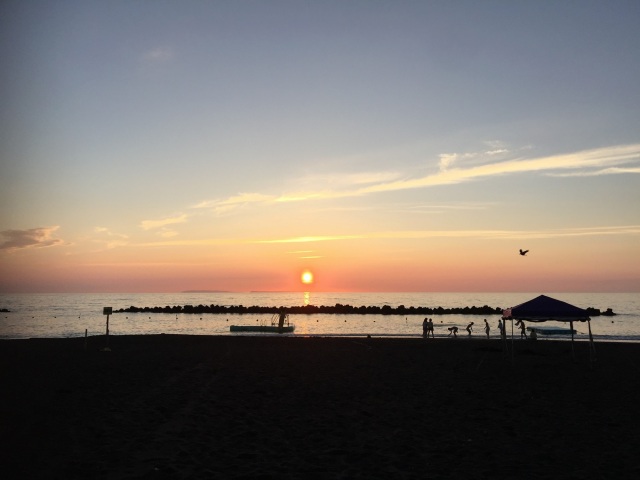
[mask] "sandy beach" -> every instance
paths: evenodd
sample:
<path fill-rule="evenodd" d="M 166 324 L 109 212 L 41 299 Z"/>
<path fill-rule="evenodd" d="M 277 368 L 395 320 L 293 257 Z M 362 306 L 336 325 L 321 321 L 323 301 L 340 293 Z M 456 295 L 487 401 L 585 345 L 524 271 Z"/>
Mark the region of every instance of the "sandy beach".
<path fill-rule="evenodd" d="M 640 388 L 640 344 L 596 344 L 597 362 L 592 366 L 587 342 L 575 343 L 575 360 L 569 342 L 516 341 L 506 354 L 500 340 L 337 338 L 155 336 L 111 336 L 109 352 L 101 351 L 105 337 L 80 338 L 0 341 L 1 422 L 0 447 L 4 478 L 141 478 L 368 478 L 567 478 L 584 479 L 633 478 L 640 475 Z"/>

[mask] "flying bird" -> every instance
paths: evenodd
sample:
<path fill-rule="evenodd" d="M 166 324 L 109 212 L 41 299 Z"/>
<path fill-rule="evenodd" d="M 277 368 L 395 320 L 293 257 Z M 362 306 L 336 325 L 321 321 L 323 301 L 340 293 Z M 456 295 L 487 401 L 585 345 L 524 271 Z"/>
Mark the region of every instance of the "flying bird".
<path fill-rule="evenodd" d="M 530 251 L 528 250 L 524 250 L 520 249 L 519 251 L 520 255 L 524 256 Z"/>

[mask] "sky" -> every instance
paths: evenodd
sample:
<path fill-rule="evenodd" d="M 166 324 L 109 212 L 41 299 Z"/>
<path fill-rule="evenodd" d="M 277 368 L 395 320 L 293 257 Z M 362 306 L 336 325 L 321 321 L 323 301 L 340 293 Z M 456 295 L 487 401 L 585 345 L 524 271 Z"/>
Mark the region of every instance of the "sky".
<path fill-rule="evenodd" d="M 0 293 L 41 292 L 179 292 L 185 290 L 387 292 L 640 292 L 640 2 L 634 1 L 296 1 L 72 1 L 4 0 L 0 10 Z M 304 271 L 313 273 L 313 283 L 300 282 Z"/>

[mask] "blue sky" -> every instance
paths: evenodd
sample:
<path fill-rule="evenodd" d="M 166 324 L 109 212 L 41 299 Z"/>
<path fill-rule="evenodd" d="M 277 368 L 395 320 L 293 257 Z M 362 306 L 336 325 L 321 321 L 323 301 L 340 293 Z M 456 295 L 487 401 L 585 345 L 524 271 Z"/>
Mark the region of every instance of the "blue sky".
<path fill-rule="evenodd" d="M 640 176 L 640 3 L 633 1 L 590 2 L 427 1 L 245 1 L 29 2 L 7 1 L 0 6 L 0 49 L 2 98 L 0 142 L 0 267 L 16 274 L 0 284 L 5 291 L 31 289 L 118 290 L 118 281 L 133 276 L 140 279 L 125 288 L 133 290 L 291 288 L 292 271 L 315 268 L 327 289 L 437 289 L 427 273 L 404 274 L 411 264 L 423 272 L 456 272 L 462 289 L 503 289 L 523 279 L 490 283 L 479 273 L 530 239 L 545 263 L 527 267 L 538 283 L 521 282 L 519 289 L 543 288 L 547 271 L 577 289 L 630 290 L 640 289 Z M 46 270 L 61 272 L 55 283 L 37 281 Z M 456 289 L 456 278 L 450 278 L 445 289 Z M 469 259 L 459 253 L 474 250 L 479 254 Z"/>

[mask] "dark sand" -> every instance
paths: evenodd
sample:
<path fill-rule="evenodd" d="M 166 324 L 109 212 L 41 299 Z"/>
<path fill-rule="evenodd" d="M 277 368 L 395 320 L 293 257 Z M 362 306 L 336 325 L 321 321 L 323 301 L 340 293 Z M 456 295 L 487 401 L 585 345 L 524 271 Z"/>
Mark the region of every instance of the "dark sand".
<path fill-rule="evenodd" d="M 0 464 L 3 478 L 274 478 L 383 478 L 450 478 L 471 479 L 544 478 L 607 479 L 640 478 L 640 344 L 597 344 L 598 363 L 591 369 L 587 343 L 576 343 L 573 361 L 570 342 L 516 341 L 514 354 L 505 355 L 499 340 L 437 339 L 405 339 L 157 336 L 111 336 L 111 352 L 99 352 L 105 337 L 90 338 L 85 352 L 82 338 L 0 341 L 1 384 Z"/>

